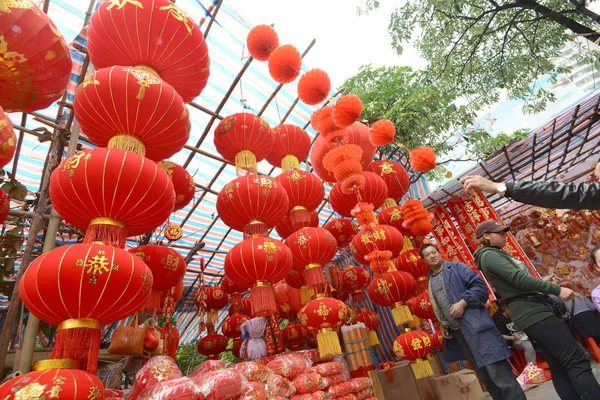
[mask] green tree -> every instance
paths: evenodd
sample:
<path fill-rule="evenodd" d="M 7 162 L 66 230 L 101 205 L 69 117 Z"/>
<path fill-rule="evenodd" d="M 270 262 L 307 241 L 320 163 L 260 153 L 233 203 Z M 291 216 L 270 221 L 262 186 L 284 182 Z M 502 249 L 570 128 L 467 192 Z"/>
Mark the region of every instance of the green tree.
<path fill-rule="evenodd" d="M 558 75 L 569 71 L 568 67 L 558 67 L 555 62 L 562 45 L 572 40 L 574 34 L 594 42 L 600 39 L 600 31 L 597 27 L 600 16 L 589 9 L 584 0 L 406 0 L 404 4 L 397 7 L 390 17 L 389 28 L 392 46 L 401 54 L 405 44 L 411 40 L 429 64 L 427 73 L 433 81 L 460 94 L 479 107 L 498 101 L 500 89 L 506 89 L 510 97 L 524 99 L 527 105 L 524 111 L 533 112 L 543 109 L 549 101 L 555 100 L 552 93 L 531 83 L 541 76 L 549 73 L 551 81 L 556 81 Z M 597 53 L 583 50 L 575 56 L 594 62 L 598 57 Z M 379 0 L 366 0 L 361 11 L 369 11 L 379 6 Z"/>

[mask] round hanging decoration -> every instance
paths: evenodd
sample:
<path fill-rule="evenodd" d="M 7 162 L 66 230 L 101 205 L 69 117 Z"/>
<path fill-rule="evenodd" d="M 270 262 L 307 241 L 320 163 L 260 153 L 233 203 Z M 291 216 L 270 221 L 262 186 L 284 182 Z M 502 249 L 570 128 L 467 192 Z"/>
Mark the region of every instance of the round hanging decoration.
<path fill-rule="evenodd" d="M 73 104 L 74 112 L 83 132 L 96 146 L 115 148 L 131 151 L 154 161 L 159 161 L 170 157 L 182 149 L 189 137 L 191 125 L 188 111 L 181 97 L 171 86 L 163 81 L 146 67 L 128 67 L 116 66 L 101 69 L 90 75 L 78 86 Z"/>
<path fill-rule="evenodd" d="M 392 121 L 385 119 L 381 119 L 372 124 L 370 128 L 369 139 L 371 144 L 375 146 L 384 146 L 393 142 L 395 137 L 395 127 Z"/>
<path fill-rule="evenodd" d="M 337 330 L 346 322 L 347 312 L 347 307 L 342 301 L 328 297 L 319 297 L 324 295 L 318 295 L 318 298 L 310 301 L 298 312 L 298 317 L 303 327 L 311 333 L 316 334 L 320 358 L 326 360 L 341 355 L 342 353 L 338 337 Z"/>
<path fill-rule="evenodd" d="M 424 236 L 430 233 L 433 228 L 431 221 L 434 215 L 424 208 L 420 200 L 410 199 L 405 202 L 402 206 L 402 214 L 404 218 L 403 225 L 406 229 L 410 229 L 412 236 Z"/>
<path fill-rule="evenodd" d="M 58 326 L 58 334 L 51 358 L 65 358 L 84 361 L 87 370 L 95 372 L 100 341 L 100 327 L 121 320 L 137 311 L 147 301 L 154 281 L 152 273 L 142 260 L 121 249 L 115 247 L 91 243 L 62 246 L 41 255 L 32 262 L 20 280 L 19 287 L 22 300 L 29 310 L 42 321 Z"/>
<path fill-rule="evenodd" d="M 92 64 L 98 69 L 114 66 L 143 66 L 154 71 L 156 75 L 175 88 L 186 103 L 194 100 L 206 86 L 209 76 L 210 59 L 206 42 L 197 24 L 169 0 L 126 0 L 104 2 L 92 16 L 88 32 L 88 41 L 87 46 Z"/>
<path fill-rule="evenodd" d="M 390 160 L 379 160 L 374 162 L 367 168 L 365 170 L 376 173 L 383 178 L 388 188 L 388 198 L 384 204 L 384 207 L 395 206 L 397 200 L 401 199 L 408 191 L 410 184 L 410 178 L 404 167 L 397 162 Z"/>
<path fill-rule="evenodd" d="M 286 192 L 276 180 L 268 176 L 248 175 L 237 178 L 226 185 L 219 193 L 217 197 L 216 208 L 219 215 L 226 225 L 247 235 L 258 234 L 266 234 L 268 230 L 281 221 L 288 211 L 289 207 L 289 201 Z"/>
<path fill-rule="evenodd" d="M 358 228 L 355 222 L 351 220 L 343 218 L 335 218 L 324 225 L 324 229 L 328 230 L 334 237 L 336 239 L 338 248 L 343 248 L 348 246 L 351 242 L 354 237 L 358 232 Z"/>
<path fill-rule="evenodd" d="M 381 207 L 388 195 L 388 190 L 384 180 L 375 173 L 365 171 L 361 173 L 365 180 L 365 184 L 362 190 L 357 191 L 364 203 L 371 203 L 375 209 Z M 342 192 L 340 183 L 338 182 L 332 187 L 329 197 L 329 201 L 334 211 L 345 217 L 353 218 L 351 212 L 358 202 L 357 194 L 353 193 L 346 194 Z"/>
<path fill-rule="evenodd" d="M 208 357 L 209 360 L 214 360 L 218 359 L 218 355 L 226 350 L 228 343 L 228 339 L 226 336 L 216 333 L 212 333 L 202 338 L 198 343 L 197 348 L 199 353 L 203 355 Z"/>
<path fill-rule="evenodd" d="M 365 301 L 364 291 L 368 286 L 371 280 L 371 276 L 365 268 L 354 266 L 350 266 L 343 270 L 341 274 L 341 284 L 339 290 L 351 294 L 353 298 L 353 301 Z"/>
<path fill-rule="evenodd" d="M 433 376 L 433 372 L 430 364 L 428 360 L 432 349 L 432 342 L 431 338 L 426 332 L 420 331 L 410 331 L 397 337 L 394 343 L 394 351 L 399 358 L 411 361 L 413 371 L 417 379 Z"/>
<path fill-rule="evenodd" d="M 353 94 L 348 94 L 343 96 L 342 96 L 337 100 L 333 106 L 332 113 L 333 120 L 336 125 L 341 128 L 346 128 L 350 126 L 359 119 L 362 112 L 362 103 L 359 97 Z"/>
<path fill-rule="evenodd" d="M 359 145 L 349 144 L 342 144 L 334 147 L 329 151 L 325 155 L 323 159 L 323 166 L 329 171 L 333 172 L 336 181 L 341 182 L 350 177 L 362 173 L 362 166 L 360 161 L 362 156 L 362 150 Z"/>
<path fill-rule="evenodd" d="M 302 56 L 295 46 L 291 45 L 282 45 L 273 50 L 268 59 L 268 67 L 271 77 L 277 82 L 281 84 L 289 83 L 295 80 L 300 73 L 302 64 Z"/>
<path fill-rule="evenodd" d="M 302 75 L 298 83 L 297 92 L 301 101 L 308 105 L 315 105 L 327 99 L 331 89 L 331 82 L 327 73 L 321 69 L 313 68 Z"/>
<path fill-rule="evenodd" d="M 233 343 L 232 354 L 237 358 L 241 360 L 242 359 L 241 354 L 241 348 L 244 342 L 244 339 L 240 338 L 235 338 L 234 340 L 233 338 Z"/>
<path fill-rule="evenodd" d="M 439 349 L 443 351 L 443 335 L 441 331 L 439 330 L 432 335 L 432 345 Z"/>
<path fill-rule="evenodd" d="M 257 25 L 249 31 L 246 42 L 248 50 L 251 56 L 257 60 L 262 61 L 267 61 L 272 52 L 279 46 L 279 39 L 275 30 L 270 25 Z"/>
<path fill-rule="evenodd" d="M 13 129 L 13 124 L 11 120 L 8 116 L 4 111 L 2 107 L 0 107 L 0 168 L 1 168 L 8 164 L 13 158 L 16 146 L 16 136 Z"/>
<path fill-rule="evenodd" d="M 314 211 L 320 204 L 324 200 L 325 192 L 322 181 L 315 175 L 307 171 L 297 169 L 284 172 L 275 178 L 275 179 L 286 192 L 288 197 L 290 210 L 289 211 L 288 217 L 293 227 L 299 229 L 310 224 L 311 220 L 310 212 Z"/>
<path fill-rule="evenodd" d="M 228 305 L 228 298 L 227 294 L 223 291 L 221 287 L 216 285 L 207 285 L 202 290 L 199 295 L 199 300 L 203 301 L 209 313 L 212 312 L 216 313 L 216 312 Z"/>
<path fill-rule="evenodd" d="M 282 330 L 282 338 L 284 346 L 289 350 L 294 351 L 301 350 L 304 345 L 306 339 L 303 327 L 299 324 L 290 324 Z"/>
<path fill-rule="evenodd" d="M 8 196 L 4 190 L 0 189 L 0 224 L 5 222 L 8 216 L 8 214 L 10 210 L 10 200 Z"/>
<path fill-rule="evenodd" d="M 283 239 L 285 239 L 298 230 L 292 224 L 289 215 L 286 215 L 282 220 L 282 221 L 275 226 L 276 231 L 279 236 Z M 318 227 L 319 223 L 319 218 L 317 210 L 315 210 L 309 213 L 309 220 L 304 227 Z"/>
<path fill-rule="evenodd" d="M 375 228 L 362 230 L 353 238 L 351 246 L 356 253 L 355 258 L 360 264 L 367 264 L 367 256 L 372 252 L 376 250 L 383 251 L 391 251 L 391 259 L 398 257 L 404 246 L 404 240 L 402 235 L 398 230 L 391 226 L 387 225 L 375 225 Z"/>
<path fill-rule="evenodd" d="M 184 287 L 183 276 L 174 287 L 172 298 L 173 297 L 173 302 L 177 302 L 182 298 L 183 294 Z"/>
<path fill-rule="evenodd" d="M 354 319 L 359 322 L 363 323 L 369 331 L 369 336 L 370 342 L 372 346 L 379 345 L 380 343 L 376 331 L 376 329 L 380 326 L 381 322 L 379 315 L 375 312 L 364 309 L 364 311 L 359 312 Z"/>
<path fill-rule="evenodd" d="M 194 196 L 196 187 L 193 178 L 186 169 L 174 163 L 167 161 L 161 161 L 156 164 L 164 170 L 172 181 L 175 193 L 175 201 L 174 212 L 182 209 L 190 203 Z"/>
<path fill-rule="evenodd" d="M 47 108 L 62 96 L 71 75 L 72 64 L 68 48 L 62 35 L 48 16 L 30 0 L 18 0 L 14 1 L 2 1 L 0 12 L 2 19 L 0 31 L 0 106 L 7 112 L 30 112 Z"/>
<path fill-rule="evenodd" d="M 220 284 L 221 289 L 227 294 L 229 295 L 233 295 L 235 293 L 242 293 L 248 290 L 249 289 L 249 285 L 243 285 L 238 283 L 234 281 L 229 277 L 228 276 L 224 276 Z"/>
<path fill-rule="evenodd" d="M 403 237 L 412 236 L 412 233 L 410 229 L 404 228 L 403 224 L 404 220 L 403 215 L 401 211 L 402 207 L 398 205 L 394 205 L 389 207 L 384 207 L 377 215 L 377 219 L 380 224 L 384 225 L 388 225 L 392 226 L 402 233 Z"/>
<path fill-rule="evenodd" d="M 316 110 L 311 116 L 311 126 L 318 132 L 319 132 L 326 140 L 330 133 L 342 129 L 334 123 L 332 115 L 332 106 L 325 106 Z M 329 139 L 326 143 L 330 144 Z"/>
<path fill-rule="evenodd" d="M 240 314 L 236 314 L 229 317 L 224 321 L 221 329 L 224 336 L 228 338 L 236 338 L 241 337 L 241 325 L 246 322 L 250 320 L 250 317 Z"/>
<path fill-rule="evenodd" d="M 281 241 L 264 236 L 254 236 L 235 245 L 225 257 L 224 268 L 225 274 L 238 284 L 251 286 L 250 297 L 252 308 L 252 316 L 267 316 L 275 313 L 277 309 L 272 284 L 283 279 L 292 267 L 292 255 L 290 249 Z"/>
<path fill-rule="evenodd" d="M 305 275 L 303 271 L 297 271 L 293 269 L 288 273 L 285 278 L 286 283 L 292 288 L 299 290 L 300 300 L 301 304 L 303 305 L 310 301 L 314 295 L 314 290 L 307 287 L 306 282 Z"/>
<path fill-rule="evenodd" d="M 276 302 L 279 307 L 278 311 L 282 314 L 287 316 L 290 310 L 289 297 L 290 299 L 289 293 L 290 287 L 284 279 L 274 285 L 274 290 L 275 298 Z"/>
<path fill-rule="evenodd" d="M 412 150 L 410 153 L 410 166 L 414 171 L 424 173 L 436 167 L 436 155 L 434 151 L 431 147 L 425 146 Z"/>
<path fill-rule="evenodd" d="M 165 228 L 164 233 L 165 238 L 169 240 L 170 241 L 176 241 L 182 238 L 183 234 L 183 230 L 182 229 L 179 225 L 175 224 L 170 224 Z"/>
<path fill-rule="evenodd" d="M 402 303 L 408 300 L 416 294 L 416 280 L 408 273 L 400 271 L 386 272 L 374 277 L 368 288 L 368 295 L 372 302 L 380 306 L 387 307 L 392 307 L 392 314 L 395 322 L 398 326 L 406 324 L 414 319 L 409 309 Z"/>
<path fill-rule="evenodd" d="M 251 303 L 249 299 L 245 298 L 241 298 L 237 306 L 233 303 L 229 306 L 228 311 L 228 316 L 230 316 L 238 314 L 249 316 L 251 315 Z"/>
<path fill-rule="evenodd" d="M 221 289 L 228 295 L 229 301 L 231 304 L 229 308 L 230 313 L 237 313 L 246 315 L 250 316 L 250 307 L 248 307 L 248 312 L 245 311 L 243 301 L 247 299 L 242 299 L 242 293 L 247 291 L 250 287 L 246 285 L 242 285 L 235 282 L 227 276 L 224 276 L 220 284 Z"/>
<path fill-rule="evenodd" d="M 257 161 L 261 161 L 267 157 L 273 148 L 274 138 L 272 130 L 267 122 L 260 117 L 250 113 L 237 113 L 226 117 L 219 122 L 214 132 L 214 145 L 219 154 L 228 161 L 235 164 L 238 174 L 242 175 L 242 170 L 257 172 Z"/>
<path fill-rule="evenodd" d="M 46 360 L 37 363 L 40 369 L 16 377 L 0 385 L 0 397 L 4 400 L 9 400 L 68 399 L 80 399 L 101 400 L 105 398 L 103 384 L 96 375 L 78 369 L 61 367 L 66 360 Z"/>
<path fill-rule="evenodd" d="M 420 294 L 410 299 L 407 303 L 410 309 L 411 313 L 419 318 L 436 320 L 436 316 L 435 316 L 429 295 L 427 291 L 424 291 Z"/>
<path fill-rule="evenodd" d="M 396 267 L 398 271 L 404 271 L 409 273 L 417 280 L 420 290 L 427 290 L 427 278 L 429 270 L 429 267 L 421 257 L 418 249 L 410 249 L 400 254 L 395 262 Z"/>
<path fill-rule="evenodd" d="M 86 231 L 86 242 L 102 241 L 124 248 L 126 236 L 140 235 L 153 230 L 167 219 L 173 207 L 174 197 L 173 185 L 165 172 L 150 160 L 133 153 L 117 149 L 96 148 L 78 152 L 62 161 L 52 174 L 49 191 L 53 206 L 58 213 L 69 223 L 81 230 Z"/>
<path fill-rule="evenodd" d="M 272 129 L 274 139 L 272 148 L 266 158 L 269 163 L 273 166 L 282 168 L 283 171 L 300 168 L 299 162 L 305 160 L 309 153 L 311 144 L 310 138 L 307 132 L 303 129 L 295 125 L 289 124 L 283 124 Z"/>
<path fill-rule="evenodd" d="M 303 269 L 307 285 L 311 288 L 318 290 L 326 283 L 323 267 L 326 264 L 335 256 L 337 250 L 336 241 L 329 231 L 322 228 L 302 228 L 288 237 L 285 242 L 290 249 L 292 253 L 294 261 L 294 269 L 299 271 Z"/>

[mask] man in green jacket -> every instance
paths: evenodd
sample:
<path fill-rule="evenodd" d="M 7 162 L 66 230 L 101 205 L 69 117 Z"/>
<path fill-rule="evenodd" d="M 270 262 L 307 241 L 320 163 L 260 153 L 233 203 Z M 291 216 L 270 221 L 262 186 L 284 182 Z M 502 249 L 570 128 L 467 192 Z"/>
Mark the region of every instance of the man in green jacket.
<path fill-rule="evenodd" d="M 545 295 L 555 295 L 566 301 L 574 297 L 575 293 L 571 289 L 549 282 L 534 278 L 522 262 L 501 250 L 506 243 L 506 234 L 510 228 L 502 225 L 495 221 L 490 220 L 480 223 L 476 229 L 476 237 L 484 247 L 477 250 L 474 255 L 478 267 L 484 274 L 494 288 L 507 303 L 513 321 L 518 329 L 525 332 L 528 336 L 541 350 L 544 357 L 550 366 L 554 387 L 562 400 L 581 399 L 589 400 L 600 399 L 600 386 L 592 373 L 589 361 L 563 321 L 556 316 L 551 308 L 544 304 Z"/>

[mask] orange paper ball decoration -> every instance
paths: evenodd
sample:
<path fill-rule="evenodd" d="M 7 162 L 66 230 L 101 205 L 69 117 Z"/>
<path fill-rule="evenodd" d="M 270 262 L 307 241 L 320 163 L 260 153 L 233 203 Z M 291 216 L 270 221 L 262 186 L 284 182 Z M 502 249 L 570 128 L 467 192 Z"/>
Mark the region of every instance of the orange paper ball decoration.
<path fill-rule="evenodd" d="M 285 190 L 288 196 L 290 209 L 288 216 L 294 228 L 301 228 L 310 224 L 311 218 L 310 212 L 314 211 L 322 202 L 325 195 L 323 183 L 316 175 L 304 170 L 289 170 L 279 175 L 275 179 Z"/>
<path fill-rule="evenodd" d="M 397 337 L 394 342 L 394 351 L 399 358 L 412 361 L 412 367 L 416 378 L 419 379 L 429 376 L 433 376 L 433 372 L 428 360 L 422 360 L 431 353 L 432 347 L 432 342 L 431 338 L 426 332 L 420 331 L 410 331 Z"/>
<path fill-rule="evenodd" d="M 290 235 L 298 230 L 299 228 L 294 227 L 288 214 L 275 227 L 277 233 L 282 239 L 286 239 Z M 315 210 L 309 213 L 309 220 L 303 227 L 318 227 L 319 223 L 319 218 L 317 210 Z"/>
<path fill-rule="evenodd" d="M 365 178 L 365 185 L 363 189 L 359 191 L 362 201 L 373 204 L 375 209 L 381 207 L 388 195 L 388 189 L 383 179 L 375 173 L 364 171 L 360 174 Z M 352 193 L 346 194 L 342 192 L 340 183 L 338 182 L 332 187 L 329 197 L 329 201 L 334 211 L 342 216 L 352 218 L 351 212 L 358 202 L 357 196 Z"/>
<path fill-rule="evenodd" d="M 367 171 L 374 172 L 383 178 L 388 188 L 388 197 L 394 200 L 399 200 L 406 194 L 410 186 L 410 178 L 404 167 L 397 162 L 390 160 L 379 160 L 374 162 L 367 168 L 364 169 Z"/>
<path fill-rule="evenodd" d="M 272 52 L 279 46 L 279 39 L 275 30 L 270 25 L 257 25 L 249 31 L 246 42 L 248 50 L 251 56 L 257 60 L 262 61 L 267 61 Z"/>
<path fill-rule="evenodd" d="M 343 128 L 349 127 L 351 125 L 359 119 L 362 112 L 362 102 L 359 97 L 353 94 L 348 94 L 339 98 L 335 103 L 332 110 L 332 117 L 334 122 L 338 127 Z"/>
<path fill-rule="evenodd" d="M 315 105 L 325 100 L 328 96 L 331 89 L 331 82 L 327 73 L 321 69 L 315 68 L 304 73 L 299 81 L 297 90 L 300 100 L 309 105 Z"/>
<path fill-rule="evenodd" d="M 250 317 L 240 314 L 236 314 L 229 317 L 224 321 L 221 329 L 224 336 L 228 338 L 236 338 L 241 337 L 241 325 L 246 322 L 250 320 Z"/>
<path fill-rule="evenodd" d="M 411 167 L 414 171 L 424 173 L 436 167 L 436 155 L 432 148 L 427 146 L 424 146 L 413 150 L 410 153 L 410 159 L 409 159 Z"/>
<path fill-rule="evenodd" d="M 190 203 L 194 196 L 196 187 L 193 178 L 185 168 L 169 161 L 161 161 L 156 164 L 164 170 L 172 181 L 175 193 L 175 203 L 173 211 L 177 211 L 182 209 Z"/>
<path fill-rule="evenodd" d="M 100 400 L 104 399 L 104 386 L 100 380 L 96 375 L 77 369 L 50 369 L 38 370 L 22 375 L 16 377 L 4 383 L 0 387 L 0 397 L 4 400 L 55 399 L 61 400 L 72 399 L 81 399 Z"/>
<path fill-rule="evenodd" d="M 325 279 L 323 271 L 323 266 L 329 262 L 335 255 L 337 251 L 336 241 L 329 231 L 322 228 L 302 228 L 288 237 L 285 242 L 289 248 L 293 256 L 293 268 L 298 271 L 305 271 L 305 277 L 307 285 L 311 288 L 325 283 Z"/>
<path fill-rule="evenodd" d="M 228 343 L 228 339 L 226 336 L 216 333 L 212 333 L 202 338 L 198 343 L 197 347 L 200 354 L 207 356 L 209 360 L 216 360 L 218 357 L 218 355 L 226 350 Z"/>
<path fill-rule="evenodd" d="M 0 106 L 0 168 L 1 168 L 8 164 L 12 159 L 15 151 L 16 145 L 16 136 L 13 129 L 13 124 L 8 115 L 4 113 L 4 110 Z"/>
<path fill-rule="evenodd" d="M 272 166 L 281 168 L 285 171 L 292 169 L 300 169 L 299 162 L 305 160 L 309 153 L 311 144 L 310 138 L 307 132 L 303 129 L 295 125 L 289 124 L 285 124 L 274 127 L 272 131 L 274 139 L 272 148 L 266 159 Z"/>
<path fill-rule="evenodd" d="M 410 311 L 403 303 L 415 295 L 417 286 L 416 281 L 409 273 L 401 271 L 389 271 L 374 277 L 368 288 L 368 293 L 369 297 L 373 303 L 383 307 L 392 307 L 392 315 L 396 324 L 402 325 L 414 320 Z"/>
<path fill-rule="evenodd" d="M 342 218 L 335 218 L 324 225 L 324 229 L 328 230 L 334 237 L 336 239 L 338 248 L 343 248 L 348 246 L 351 242 L 354 237 L 358 232 L 358 227 L 354 221 L 348 219 Z"/>
<path fill-rule="evenodd" d="M 325 137 L 332 132 L 336 130 L 341 129 L 333 122 L 332 111 L 332 106 L 326 106 L 316 110 L 311 117 L 311 126 Z"/>
<path fill-rule="evenodd" d="M 295 80 L 298 76 L 301 70 L 302 62 L 302 57 L 297 48 L 292 45 L 282 45 L 273 50 L 268 59 L 268 67 L 271 77 L 277 82 L 281 84 L 289 83 Z"/>
<path fill-rule="evenodd" d="M 92 16 L 88 32 L 88 41 L 87 46 L 92 64 L 98 69 L 117 65 L 126 66 L 144 66 L 155 71 L 161 79 L 173 86 L 186 103 L 194 100 L 206 86 L 209 76 L 210 61 L 207 44 L 199 28 L 194 21 L 169 0 L 146 0 L 144 1 L 104 2 Z"/>
<path fill-rule="evenodd" d="M 62 96 L 71 74 L 72 64 L 68 48 L 62 35 L 48 16 L 30 0 L 3 1 L 1 6 L 2 22 L 0 26 L 0 106 L 7 112 L 30 112 L 47 108 Z"/>
<path fill-rule="evenodd" d="M 443 340 L 444 340 L 442 332 L 439 330 L 432 335 L 432 342 L 433 346 L 434 346 L 440 350 L 443 350 Z"/>
<path fill-rule="evenodd" d="M 320 358 L 325 360 L 342 354 L 337 331 L 346 321 L 347 313 L 347 306 L 342 301 L 328 297 L 321 297 L 310 301 L 299 311 L 298 317 L 303 327 L 310 333 L 316 334 Z"/>
<path fill-rule="evenodd" d="M 371 125 L 369 138 L 371 143 L 375 146 L 384 146 L 393 142 L 395 135 L 395 127 L 393 123 L 389 120 L 385 119 L 380 119 Z"/>
<path fill-rule="evenodd" d="M 422 282 L 426 281 L 429 271 L 429 267 L 421 257 L 418 249 L 411 249 L 404 252 L 399 255 L 395 262 L 396 268 L 400 271 L 405 271 L 411 274 L 418 282 Z M 423 289 L 427 287 L 422 287 L 421 283 L 419 288 Z"/>
<path fill-rule="evenodd" d="M 355 258 L 358 262 L 363 264 L 367 263 L 366 257 L 372 252 L 377 250 L 382 251 L 389 251 L 392 253 L 390 259 L 397 258 L 404 246 L 404 239 L 401 233 L 394 227 L 387 225 L 376 225 L 374 229 L 366 229 L 359 231 L 352 241 L 352 247 L 355 252 Z"/>
<path fill-rule="evenodd" d="M 423 218 L 415 221 L 410 225 L 410 229 L 413 236 L 425 236 L 432 232 L 433 226 L 429 218 Z"/>

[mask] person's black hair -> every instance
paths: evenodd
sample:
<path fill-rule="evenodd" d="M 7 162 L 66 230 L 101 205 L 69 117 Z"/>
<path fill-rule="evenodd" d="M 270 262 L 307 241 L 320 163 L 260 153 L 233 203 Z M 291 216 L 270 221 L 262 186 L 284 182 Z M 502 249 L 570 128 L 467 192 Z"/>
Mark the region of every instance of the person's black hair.
<path fill-rule="evenodd" d="M 439 248 L 435 245 L 430 243 L 426 243 L 421 246 L 419 251 L 420 253 L 421 258 L 423 258 L 423 254 L 424 250 L 430 247 L 434 247 L 439 253 Z"/>
<path fill-rule="evenodd" d="M 598 245 L 594 247 L 591 252 L 590 255 L 591 260 L 594 265 L 598 266 L 597 262 L 596 264 L 595 256 L 596 252 L 598 252 L 600 249 L 600 245 Z"/>

